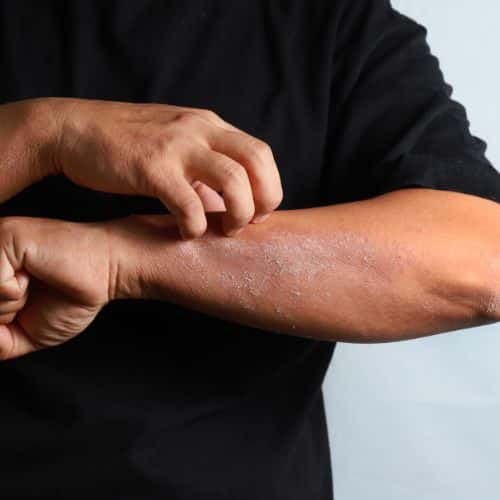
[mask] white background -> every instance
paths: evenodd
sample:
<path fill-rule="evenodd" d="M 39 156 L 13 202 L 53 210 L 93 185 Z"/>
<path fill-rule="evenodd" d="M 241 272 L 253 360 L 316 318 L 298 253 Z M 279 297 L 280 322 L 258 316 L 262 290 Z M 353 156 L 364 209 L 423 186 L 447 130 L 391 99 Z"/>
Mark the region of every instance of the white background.
<path fill-rule="evenodd" d="M 386 344 L 338 344 L 323 390 L 326 400 L 336 500 L 500 500 L 500 324 L 466 330 L 446 333 L 420 339 Z M 465 104 L 473 133 L 488 142 L 487 157 L 500 169 L 500 2 L 493 0 L 393 0 L 394 7 L 427 27 L 430 49 L 439 58 L 445 78 L 454 88 L 453 98 Z"/>

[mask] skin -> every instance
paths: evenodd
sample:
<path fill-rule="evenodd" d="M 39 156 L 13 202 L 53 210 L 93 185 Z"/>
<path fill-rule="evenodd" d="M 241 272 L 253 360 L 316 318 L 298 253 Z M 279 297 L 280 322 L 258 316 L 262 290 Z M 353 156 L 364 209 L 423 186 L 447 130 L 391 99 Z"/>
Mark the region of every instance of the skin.
<path fill-rule="evenodd" d="M 125 298 L 150 298 L 172 301 L 215 316 L 279 333 L 325 340 L 364 343 L 403 340 L 500 321 L 500 269 L 500 206 L 492 201 L 465 194 L 425 189 L 402 189 L 369 200 L 301 210 L 276 210 L 265 224 L 247 224 L 239 235 L 227 239 L 225 229 L 227 215 L 217 194 L 195 183 L 195 191 L 215 213 L 206 213 L 207 229 L 199 239 L 182 240 L 178 231 L 178 219 L 173 215 L 135 216 L 89 224 L 24 217 L 0 218 L 0 319 L 0 359 L 11 359 L 68 341 L 85 329 L 108 302 Z M 23 166 L 4 186 L 15 192 Z M 40 150 L 53 157 L 47 142 L 39 139 Z M 38 168 L 24 168 L 35 179 Z M 39 158 L 36 153 L 25 158 Z"/>
<path fill-rule="evenodd" d="M 265 224 L 249 225 L 235 238 L 226 238 L 221 231 L 223 212 L 208 214 L 209 229 L 202 238 L 186 241 L 179 238 L 175 218 L 167 215 L 136 215 L 101 223 L 86 224 L 25 217 L 6 217 L 0 221 L 0 282 L 10 284 L 10 296 L 3 285 L 3 308 L 10 301 L 26 302 L 11 323 L 0 326 L 0 353 L 4 360 L 67 341 L 85 329 L 107 302 L 124 298 L 150 298 L 172 301 L 215 316 L 271 331 L 323 340 L 363 343 L 398 341 L 499 321 L 500 272 L 499 258 L 500 228 L 492 231 L 499 216 L 499 205 L 473 196 L 422 189 L 406 189 L 364 201 L 310 209 L 275 212 Z M 23 293 L 24 286 L 15 287 L 16 275 L 24 269 L 32 278 L 27 299 Z"/>
<path fill-rule="evenodd" d="M 234 235 L 250 222 L 260 222 L 281 203 L 283 195 L 279 173 L 270 147 L 264 142 L 229 124 L 211 110 L 150 103 L 134 103 L 66 98 L 39 98 L 19 101 L 0 106 L 0 126 L 2 170 L 9 174 L 7 180 L 0 188 L 0 203 L 30 184 L 48 175 L 62 174 L 75 183 L 91 189 L 120 194 L 152 196 L 160 199 L 176 218 L 182 236 L 186 239 L 200 236 L 205 232 L 207 223 L 203 198 L 214 199 L 217 192 L 222 192 L 226 211 L 222 222 L 225 235 Z M 193 184 L 203 184 L 202 197 Z"/>

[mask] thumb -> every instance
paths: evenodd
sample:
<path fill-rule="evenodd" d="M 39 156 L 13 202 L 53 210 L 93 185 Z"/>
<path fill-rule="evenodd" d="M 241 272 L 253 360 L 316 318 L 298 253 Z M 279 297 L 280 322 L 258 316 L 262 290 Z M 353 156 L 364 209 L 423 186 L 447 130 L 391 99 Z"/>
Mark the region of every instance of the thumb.
<path fill-rule="evenodd" d="M 6 300 L 17 300 L 24 296 L 27 290 L 30 278 L 28 274 L 23 270 L 15 272 L 10 278 L 0 282 L 0 299 L 5 301 Z"/>

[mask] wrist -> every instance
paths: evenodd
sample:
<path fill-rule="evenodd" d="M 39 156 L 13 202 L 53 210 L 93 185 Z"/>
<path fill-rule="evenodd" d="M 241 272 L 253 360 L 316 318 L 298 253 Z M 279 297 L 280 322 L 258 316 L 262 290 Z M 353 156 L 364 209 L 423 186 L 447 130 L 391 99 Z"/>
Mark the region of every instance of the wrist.
<path fill-rule="evenodd" d="M 130 227 L 134 216 L 130 216 L 123 218 L 110 220 L 96 223 L 96 225 L 106 241 L 106 245 L 108 250 L 108 277 L 109 301 L 124 299 L 137 299 L 142 298 L 140 270 L 145 262 L 145 258 L 140 263 L 136 258 L 135 246 L 133 239 L 133 234 Z"/>
<path fill-rule="evenodd" d="M 179 270 L 177 263 L 181 263 L 180 268 L 188 271 L 189 265 L 185 263 L 186 259 L 197 259 L 197 251 L 202 239 L 185 242 L 181 239 L 175 217 L 168 215 L 143 215 L 135 214 L 123 218 L 111 220 L 99 223 L 102 230 L 106 231 L 109 252 L 110 272 L 110 300 L 119 299 L 158 299 L 160 296 L 168 300 L 170 284 L 174 283 Z"/>
<path fill-rule="evenodd" d="M 52 117 L 49 104 L 44 98 L 38 99 L 28 99 L 7 103 L 0 106 L 0 174 L 2 181 L 0 188 L 0 202 L 5 201 L 30 185 L 53 173 L 52 146 L 56 133 L 56 125 Z"/>
<path fill-rule="evenodd" d="M 55 159 L 56 147 L 60 133 L 60 114 L 56 112 L 58 98 L 38 98 L 26 99 L 9 103 L 4 105 L 6 129 L 6 142 L 9 146 L 8 153 L 15 156 L 17 167 L 21 169 L 29 184 L 36 182 L 47 176 L 58 174 Z"/>

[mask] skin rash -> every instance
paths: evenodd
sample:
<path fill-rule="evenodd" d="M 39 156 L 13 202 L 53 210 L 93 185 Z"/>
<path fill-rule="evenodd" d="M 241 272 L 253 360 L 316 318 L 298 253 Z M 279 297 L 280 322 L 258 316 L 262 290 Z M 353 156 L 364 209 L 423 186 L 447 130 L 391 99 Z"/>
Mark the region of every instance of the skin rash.
<path fill-rule="evenodd" d="M 167 300 L 228 320 L 274 332 L 331 341 L 382 342 L 414 338 L 499 321 L 500 269 L 500 204 L 476 196 L 431 189 L 400 189 L 366 200 L 298 210 L 276 210 L 284 195 L 270 146 L 227 123 L 209 110 L 155 104 L 127 103 L 58 98 L 43 98 L 0 105 L 0 153 L 1 165 L 0 202 L 45 177 L 61 173 L 71 181 L 91 189 L 116 193 L 152 196 L 163 202 L 174 216 L 135 216 L 89 224 L 23 217 L 0 217 L 0 252 L 4 252 L 1 275 L 25 272 L 25 287 L 16 291 L 0 275 L 0 358 L 15 357 L 48 345 L 57 345 L 82 332 L 108 302 L 122 297 Z M 272 214 L 264 224 L 248 224 L 262 215 Z M 204 189 L 192 185 L 195 180 L 209 183 Z M 224 192 L 223 208 L 214 194 Z M 198 236 L 196 241 L 184 241 L 180 236 Z M 36 278 L 26 287 L 28 277 Z"/>
<path fill-rule="evenodd" d="M 485 310 L 487 315 L 492 316 L 490 317 L 500 318 L 500 277 L 494 289 L 495 290 L 488 299 L 490 300 L 486 299 Z M 489 275 L 492 277 L 500 276 L 500 248 L 498 254 L 498 258 L 492 262 Z"/>
<path fill-rule="evenodd" d="M 142 242 L 133 250 L 135 244 L 117 244 L 129 249 L 120 271 L 125 296 L 169 300 L 217 316 L 255 327 L 311 338 L 352 342 L 382 342 L 408 339 L 486 323 L 485 313 L 478 305 L 484 294 L 477 267 L 474 263 L 474 250 L 462 244 L 476 235 L 463 232 L 460 217 L 448 224 L 450 231 L 448 237 L 444 234 L 431 206 L 429 212 L 411 222 L 406 212 L 416 212 L 410 203 L 395 211 L 395 200 L 411 199 L 412 194 L 407 192 L 349 205 L 276 212 L 265 224 L 251 225 L 235 238 L 222 238 L 217 228 L 219 214 L 211 214 L 208 232 L 201 239 L 180 242 L 171 221 L 163 216 L 133 216 L 131 224 L 136 238 Z M 435 194 L 419 192 L 412 195 L 418 200 Z M 452 247 L 448 247 L 448 238 L 457 238 Z M 122 235 L 125 240 L 130 240 L 126 230 Z"/>
<path fill-rule="evenodd" d="M 390 286 L 393 273 L 404 272 L 400 255 L 396 256 L 390 269 L 385 270 L 377 253 L 377 249 L 367 241 L 366 237 L 350 232 L 337 233 L 334 237 L 326 235 L 299 234 L 284 230 L 279 230 L 263 242 L 228 239 L 216 243 L 210 239 L 205 243 L 194 241 L 179 244 L 179 251 L 182 255 L 186 271 L 199 273 L 202 286 L 206 287 L 209 279 L 209 274 L 203 266 L 200 254 L 211 254 L 208 258 L 216 262 L 220 270 L 215 277 L 216 283 L 223 289 L 229 290 L 233 300 L 251 312 L 258 309 L 257 302 L 259 297 L 277 297 L 277 289 L 286 285 L 279 295 L 283 296 L 282 304 L 274 305 L 274 311 L 284 322 L 292 321 L 290 310 L 300 307 L 306 296 L 316 297 L 310 314 L 319 314 L 332 303 L 339 301 L 335 290 L 343 287 L 339 280 L 356 280 L 365 289 L 367 294 L 374 293 L 384 286 Z M 325 280 L 324 292 L 320 296 L 317 292 L 318 280 Z M 341 268 L 343 279 L 334 269 Z M 242 265 L 249 270 L 239 271 Z M 292 328 L 296 330 L 296 325 L 292 323 Z M 411 258 L 408 254 L 405 259 Z"/>
<path fill-rule="evenodd" d="M 188 241 L 181 239 L 175 217 L 168 215 L 135 215 L 93 224 L 25 217 L 9 217 L 0 220 L 0 313 L 0 359 L 10 359 L 44 347 L 56 346 L 83 332 L 107 302 L 123 298 L 165 300 L 227 320 L 273 332 L 328 341 L 362 343 L 389 342 L 426 336 L 498 321 L 499 262 L 500 234 L 498 205 L 472 196 L 419 189 L 397 191 L 376 198 L 337 205 L 295 210 L 277 210 L 264 224 L 250 224 L 238 236 L 228 238 L 221 233 L 222 213 L 208 213 L 208 231 L 200 238 Z M 24 269 L 32 278 L 29 291 L 12 288 L 12 278 Z"/>

